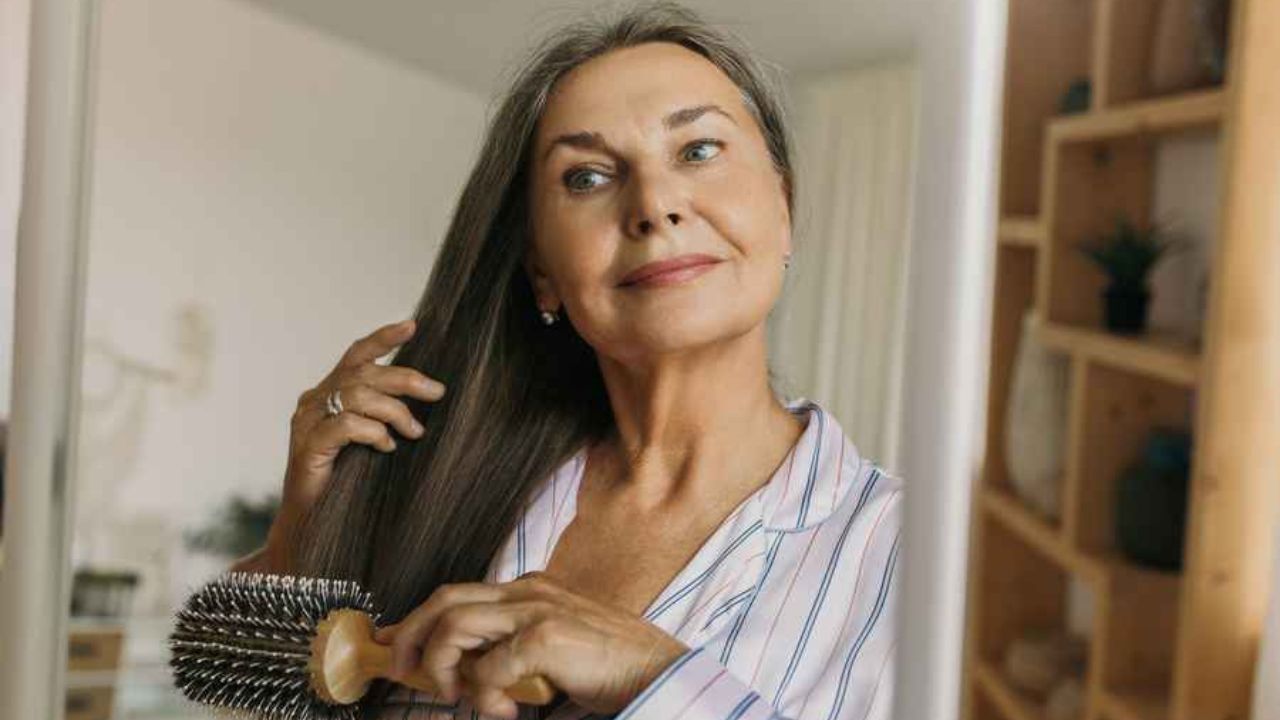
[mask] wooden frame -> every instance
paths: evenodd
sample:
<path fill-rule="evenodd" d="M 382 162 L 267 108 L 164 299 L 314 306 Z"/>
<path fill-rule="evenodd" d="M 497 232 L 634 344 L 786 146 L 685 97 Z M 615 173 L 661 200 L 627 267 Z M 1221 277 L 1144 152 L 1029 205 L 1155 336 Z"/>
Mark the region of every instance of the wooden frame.
<path fill-rule="evenodd" d="M 1270 543 L 1280 522 L 1280 229 L 1280 148 L 1280 97 L 1272 90 L 1280 57 L 1280 4 L 1267 0 L 1233 2 L 1232 57 L 1226 86 L 1161 97 L 1149 93 L 1145 67 L 1158 0 L 1010 0 L 1000 191 L 985 459 L 974 498 L 962 716 L 968 720 L 1038 720 L 1042 709 L 1003 680 L 999 659 L 1004 648 L 1019 632 L 1065 626 L 1067 586 L 1078 583 L 1090 592 L 1094 612 L 1083 720 L 1240 720 L 1248 716 L 1256 648 L 1270 588 Z M 1100 279 L 1076 251 L 1079 238 L 1104 228 L 1117 210 L 1147 220 L 1153 196 L 1155 146 L 1164 138 L 1177 133 L 1220 133 L 1223 140 L 1220 224 L 1203 347 L 1160 336 L 1120 337 L 1101 331 Z M 1021 503 L 1010 487 L 1004 455 L 1005 412 L 1023 311 L 1034 307 L 1042 319 L 1040 341 L 1071 358 L 1071 384 L 1061 518 L 1051 522 Z M 1113 536 L 1115 476 L 1135 459 L 1149 430 L 1172 425 L 1195 433 L 1183 571 L 1174 574 L 1135 566 L 1118 553 Z M 1091 79 L 1090 111 L 1058 118 L 1057 97 L 1081 74 Z"/>

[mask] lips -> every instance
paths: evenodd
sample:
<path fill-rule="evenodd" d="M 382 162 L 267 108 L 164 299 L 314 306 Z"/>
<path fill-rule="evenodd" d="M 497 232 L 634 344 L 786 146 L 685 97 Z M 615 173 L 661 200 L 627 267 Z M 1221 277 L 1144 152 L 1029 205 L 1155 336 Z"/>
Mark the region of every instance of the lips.
<path fill-rule="evenodd" d="M 627 274 L 619 284 L 623 286 L 632 285 L 650 280 L 662 275 L 693 267 L 715 264 L 722 260 L 714 256 L 703 254 L 687 254 L 643 265 Z"/>

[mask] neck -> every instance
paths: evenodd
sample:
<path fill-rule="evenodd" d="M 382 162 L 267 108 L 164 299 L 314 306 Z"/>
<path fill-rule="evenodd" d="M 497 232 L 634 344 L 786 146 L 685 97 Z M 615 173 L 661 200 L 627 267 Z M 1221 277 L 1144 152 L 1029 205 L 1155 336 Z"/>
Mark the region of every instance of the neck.
<path fill-rule="evenodd" d="M 616 423 L 616 431 L 603 448 L 616 472 L 610 473 L 638 503 L 653 508 L 687 495 L 723 491 L 726 484 L 764 481 L 758 469 L 778 465 L 803 431 L 803 424 L 776 399 L 768 383 L 766 338 L 763 325 L 732 340 L 675 354 L 621 361 L 601 356 L 601 368 Z"/>

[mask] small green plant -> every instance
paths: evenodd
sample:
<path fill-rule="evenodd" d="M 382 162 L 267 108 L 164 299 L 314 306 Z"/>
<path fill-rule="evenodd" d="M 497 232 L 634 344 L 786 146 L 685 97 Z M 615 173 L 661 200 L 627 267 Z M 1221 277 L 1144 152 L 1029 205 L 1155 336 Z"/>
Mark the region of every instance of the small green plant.
<path fill-rule="evenodd" d="M 232 557 L 243 556 L 255 550 L 265 542 L 270 528 L 280 504 L 279 495 L 271 495 L 257 502 L 238 496 L 232 496 L 218 512 L 214 521 L 203 528 L 184 534 L 187 546 L 192 549 Z"/>
<path fill-rule="evenodd" d="M 1181 248 L 1180 243 L 1169 237 L 1164 225 L 1156 224 L 1140 227 L 1126 217 L 1120 216 L 1116 221 L 1114 229 L 1097 237 L 1093 243 L 1082 244 L 1081 249 L 1111 280 L 1111 287 L 1119 291 L 1140 294 L 1146 292 L 1150 274 L 1161 258 Z"/>
<path fill-rule="evenodd" d="M 1110 277 L 1110 284 L 1102 293 L 1105 326 L 1110 331 L 1123 334 L 1140 334 L 1146 329 L 1150 294 L 1148 283 L 1150 274 L 1161 258 L 1180 247 L 1180 243 L 1168 237 L 1165 227 L 1156 223 L 1141 228 L 1123 215 L 1116 219 L 1115 229 L 1101 235 L 1091 244 L 1083 244 L 1080 250 Z"/>

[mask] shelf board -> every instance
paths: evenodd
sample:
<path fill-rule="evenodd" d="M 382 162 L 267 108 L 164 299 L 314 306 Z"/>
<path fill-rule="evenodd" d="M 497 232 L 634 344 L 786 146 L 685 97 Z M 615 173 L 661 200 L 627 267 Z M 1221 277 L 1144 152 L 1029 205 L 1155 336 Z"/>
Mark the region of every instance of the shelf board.
<path fill-rule="evenodd" d="M 117 668 L 110 670 L 80 671 L 67 671 L 64 680 L 67 689 L 93 688 L 104 687 L 112 687 L 116 685 L 121 674 Z"/>
<path fill-rule="evenodd" d="M 1040 720 L 1043 716 L 1041 709 L 1025 695 L 1010 687 L 999 672 L 987 662 L 981 661 L 975 664 L 974 671 L 975 679 L 981 689 L 999 710 L 1006 720 Z"/>
<path fill-rule="evenodd" d="M 998 239 L 1001 244 L 1035 249 L 1043 245 L 1046 237 L 1043 226 L 1037 217 L 1029 216 L 1007 216 L 1000 219 L 998 229 Z"/>
<path fill-rule="evenodd" d="M 1170 706 L 1170 692 L 1167 688 L 1159 689 L 1149 689 L 1104 690 L 1100 698 L 1100 704 L 1109 720 L 1167 720 L 1171 717 Z"/>
<path fill-rule="evenodd" d="M 1128 337 L 1115 335 L 1101 330 L 1045 322 L 1039 332 L 1044 344 L 1061 352 L 1078 355 L 1088 360 L 1190 388 L 1196 386 L 1200 373 L 1199 354 L 1182 343 L 1155 335 Z"/>
<path fill-rule="evenodd" d="M 1168 570 L 1141 565 L 1125 557 L 1115 550 L 1111 550 L 1102 553 L 1092 552 L 1086 553 L 1090 560 L 1109 575 L 1118 575 L 1123 574 L 1136 579 L 1141 579 L 1149 583 L 1161 583 L 1176 586 L 1181 582 L 1182 576 L 1181 572 Z"/>
<path fill-rule="evenodd" d="M 1130 103 L 1110 109 L 1060 117 L 1049 121 L 1048 134 L 1051 141 L 1064 142 L 1080 142 L 1097 141 L 1120 137 L 1178 132 L 1217 125 L 1224 117 L 1226 105 L 1224 89 L 1217 88 Z"/>
<path fill-rule="evenodd" d="M 987 513 L 1002 523 L 1005 527 L 1042 554 L 1049 557 L 1065 570 L 1096 581 L 1105 575 L 1105 566 L 1092 558 L 1070 548 L 1064 540 L 1060 532 L 1010 493 L 987 486 L 982 492 L 982 505 Z"/>

